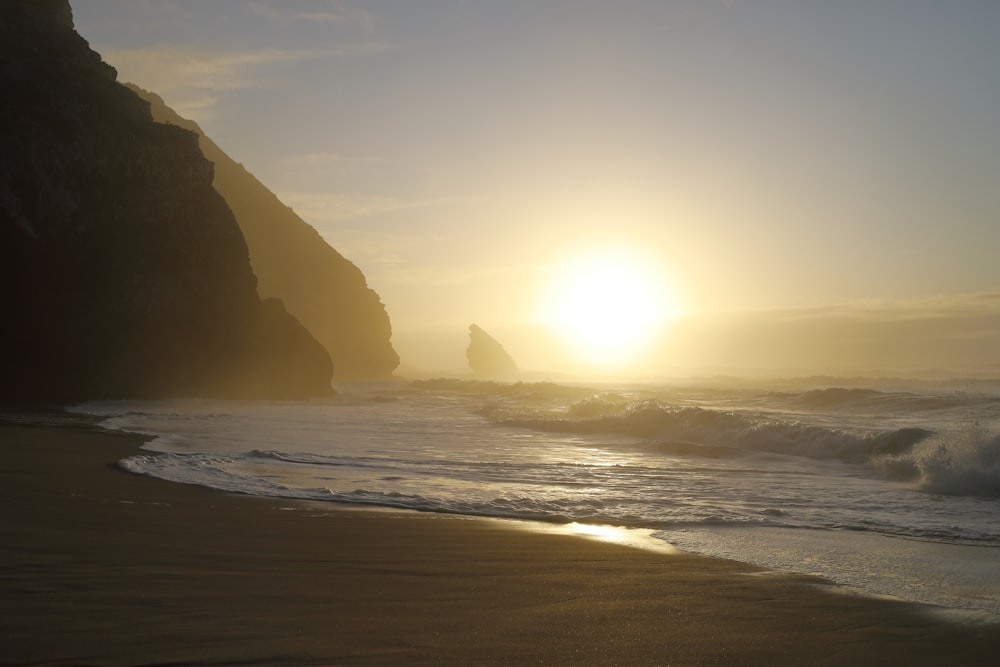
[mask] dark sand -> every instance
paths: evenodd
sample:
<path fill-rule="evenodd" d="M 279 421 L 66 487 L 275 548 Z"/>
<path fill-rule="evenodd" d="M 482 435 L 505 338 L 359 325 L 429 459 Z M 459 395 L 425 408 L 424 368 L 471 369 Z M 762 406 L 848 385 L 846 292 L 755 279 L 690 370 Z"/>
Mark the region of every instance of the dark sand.
<path fill-rule="evenodd" d="M 237 496 L 130 475 L 115 468 L 113 462 L 135 452 L 139 439 L 96 431 L 83 421 L 58 416 L 19 418 L 0 414 L 0 491 L 3 518 L 0 539 L 0 664 L 186 665 L 487 664 L 648 665 L 1000 665 L 1000 628 L 988 625 L 967 626 L 945 623 L 917 606 L 840 594 L 832 586 L 807 577 L 769 574 L 734 562 L 648 551 L 569 536 L 545 535 L 514 528 L 507 522 L 388 512 L 354 511 L 337 506 Z"/>

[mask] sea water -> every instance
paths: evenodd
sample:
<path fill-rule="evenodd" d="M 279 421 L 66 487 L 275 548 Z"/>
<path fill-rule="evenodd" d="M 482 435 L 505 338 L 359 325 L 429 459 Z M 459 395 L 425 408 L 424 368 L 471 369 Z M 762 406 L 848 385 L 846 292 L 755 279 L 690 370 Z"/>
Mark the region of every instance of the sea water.
<path fill-rule="evenodd" d="M 145 451 L 120 462 L 126 471 L 246 494 L 350 503 L 444 513 L 641 529 L 682 550 L 825 577 L 849 590 L 900 598 L 1000 620 L 1000 385 L 840 387 L 801 383 L 747 385 L 728 382 L 662 385 L 503 384 L 454 380 L 422 381 L 340 385 L 334 398 L 301 402 L 154 401 L 89 402 L 75 410 L 105 417 L 104 427 L 150 435 Z"/>

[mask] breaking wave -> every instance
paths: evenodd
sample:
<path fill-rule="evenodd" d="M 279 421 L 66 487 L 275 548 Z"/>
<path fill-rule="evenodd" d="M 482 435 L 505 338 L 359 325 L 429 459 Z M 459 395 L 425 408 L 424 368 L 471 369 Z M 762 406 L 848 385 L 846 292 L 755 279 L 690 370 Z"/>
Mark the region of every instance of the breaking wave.
<path fill-rule="evenodd" d="M 541 431 L 571 433 L 621 433 L 649 440 L 665 452 L 685 455 L 730 456 L 751 452 L 764 452 L 820 459 L 839 459 L 851 462 L 866 462 L 874 456 L 901 454 L 932 435 L 932 430 L 910 427 L 880 432 L 864 431 L 857 432 L 776 418 L 764 414 L 723 411 L 687 406 L 673 406 L 654 399 L 627 401 L 615 396 L 596 395 L 577 402 L 564 411 L 533 411 L 496 405 L 481 408 L 480 414 L 498 425 L 527 428 Z"/>
<path fill-rule="evenodd" d="M 591 394 L 594 390 L 583 387 L 546 382 L 522 382 L 508 383 L 492 381 L 443 378 L 412 381 L 409 386 L 414 389 L 426 392 L 450 392 L 494 398 L 515 398 L 532 400 L 572 400 Z"/>
<path fill-rule="evenodd" d="M 877 456 L 873 462 L 886 478 L 913 483 L 924 491 L 944 495 L 1000 497 L 1000 435 L 991 432 L 979 423 L 974 421 L 964 429 L 932 435 L 906 452 Z"/>
<path fill-rule="evenodd" d="M 852 388 L 831 387 L 796 393 L 774 392 L 767 395 L 771 400 L 796 408 L 823 410 L 829 409 L 842 410 L 847 409 L 861 412 L 910 413 L 953 410 L 957 409 L 996 410 L 1000 405 L 1000 399 L 994 396 L 958 392 L 944 393 L 921 393 L 898 391 L 883 391 L 866 388 Z"/>

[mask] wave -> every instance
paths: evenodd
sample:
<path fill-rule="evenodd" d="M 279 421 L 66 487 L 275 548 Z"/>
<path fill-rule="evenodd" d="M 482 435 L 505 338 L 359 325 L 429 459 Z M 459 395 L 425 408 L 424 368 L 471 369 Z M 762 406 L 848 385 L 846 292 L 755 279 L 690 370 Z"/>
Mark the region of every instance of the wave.
<path fill-rule="evenodd" d="M 673 406 L 654 399 L 635 401 L 623 400 L 616 396 L 596 395 L 573 404 L 562 413 L 540 412 L 494 405 L 480 409 L 479 414 L 499 425 L 526 428 L 542 431 L 594 434 L 599 433 L 616 433 L 636 436 L 651 441 L 666 453 L 718 457 L 753 452 L 763 452 L 821 459 L 838 459 L 854 462 L 864 462 L 878 455 L 902 454 L 934 433 L 927 429 L 910 427 L 881 432 L 856 432 L 779 419 L 756 413 L 741 413 L 686 406 Z"/>
<path fill-rule="evenodd" d="M 934 411 L 963 410 L 993 412 L 1000 410 L 1000 397 L 989 395 L 959 392 L 932 394 L 897 391 L 884 391 L 867 388 L 830 387 L 797 393 L 781 392 L 770 392 L 764 398 L 775 404 L 799 409 L 820 410 L 848 410 L 867 413 L 876 412 L 891 414 L 918 414 Z"/>
<path fill-rule="evenodd" d="M 549 382 L 519 382 L 509 383 L 493 381 L 441 378 L 413 381 L 408 385 L 415 390 L 436 392 L 452 392 L 469 395 L 498 398 L 518 398 L 540 400 L 573 400 L 593 393 L 593 389 L 579 386 L 565 385 Z"/>
<path fill-rule="evenodd" d="M 588 492 L 595 483 L 582 479 L 576 489 L 567 483 L 562 463 L 541 471 L 537 479 L 558 479 L 548 493 L 535 493 L 530 478 L 518 489 L 477 485 L 477 492 L 470 492 L 465 482 L 451 488 L 445 479 L 418 488 L 394 483 L 405 480 L 405 475 L 368 475 L 365 483 L 336 487 L 288 484 L 287 480 L 324 479 L 314 475 L 285 477 L 266 466 L 268 461 L 291 462 L 300 457 L 275 456 L 273 452 L 259 451 L 231 455 L 181 454 L 136 455 L 120 461 L 118 465 L 129 472 L 236 493 L 290 499 L 357 504 L 439 513 L 564 523 L 575 522 L 660 530 L 680 530 L 713 527 L 751 527 L 816 528 L 878 533 L 914 539 L 971 544 L 994 543 L 997 535 L 943 522 L 928 521 L 919 526 L 908 526 L 866 514 L 852 518 L 836 512 L 807 515 L 807 509 L 788 495 L 767 493 L 734 503 L 710 494 L 691 499 L 658 485 L 661 478 L 652 476 L 628 490 L 607 489 L 598 497 Z M 682 476 L 717 473 L 719 469 L 709 468 L 700 471 L 691 467 Z M 773 480 L 774 470 L 743 470 L 744 474 L 766 475 Z M 344 461 L 355 467 L 367 467 L 363 462 Z"/>
<path fill-rule="evenodd" d="M 622 504 L 614 498 L 597 498 L 574 492 L 550 495 L 514 492 L 500 493 L 453 493 L 440 484 L 430 484 L 427 491 L 408 490 L 390 484 L 395 480 L 402 480 L 403 476 L 386 476 L 370 479 L 371 485 L 333 489 L 321 486 L 296 486 L 283 483 L 280 477 L 263 474 L 258 465 L 267 461 L 294 462 L 301 457 L 278 455 L 270 451 L 256 451 L 231 455 L 173 454 L 135 455 L 119 461 L 118 466 L 127 472 L 236 493 L 290 499 L 357 504 L 438 513 L 540 521 L 563 524 L 573 522 L 614 525 L 632 528 L 659 529 L 716 526 L 788 526 L 781 519 L 787 512 L 770 507 L 751 514 L 723 508 L 700 507 L 694 512 L 673 512 L 666 510 L 658 516 L 648 515 Z M 310 456 L 303 461 L 313 464 Z M 556 486 L 567 486 L 563 480 Z"/>
<path fill-rule="evenodd" d="M 874 463 L 883 475 L 889 479 L 912 483 L 921 490 L 942 495 L 1000 497 L 1000 436 L 988 430 L 979 422 L 972 422 L 962 429 L 934 435 L 906 452 L 882 455 L 875 458 Z"/>
<path fill-rule="evenodd" d="M 686 441 L 665 441 L 650 443 L 646 450 L 676 456 L 718 459 L 736 458 L 749 454 L 746 450 L 734 446 L 718 445 L 709 445 Z"/>
<path fill-rule="evenodd" d="M 859 404 L 870 403 L 885 397 L 887 393 L 872 389 L 832 387 L 828 388 L 811 390 L 798 394 L 792 394 L 776 392 L 769 395 L 774 398 L 784 399 L 789 403 L 802 406 L 821 407 L 832 407 L 855 406 Z"/>

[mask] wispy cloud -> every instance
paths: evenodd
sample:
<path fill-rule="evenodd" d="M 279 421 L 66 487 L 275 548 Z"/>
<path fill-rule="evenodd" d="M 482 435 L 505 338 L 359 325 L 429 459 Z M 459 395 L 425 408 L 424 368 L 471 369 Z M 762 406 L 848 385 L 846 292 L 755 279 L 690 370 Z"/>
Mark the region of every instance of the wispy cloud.
<path fill-rule="evenodd" d="M 1000 289 L 983 292 L 935 295 L 895 300 L 873 300 L 798 308 L 759 310 L 710 315 L 702 314 L 679 323 L 664 353 L 677 366 L 743 369 L 791 374 L 819 373 L 840 375 L 895 374 L 918 377 L 945 371 L 970 376 L 996 372 L 1000 358 Z"/>
<path fill-rule="evenodd" d="M 427 255 L 451 248 L 450 240 L 445 230 L 410 223 L 411 215 L 435 217 L 445 208 L 468 200 L 464 196 L 412 197 L 346 192 L 310 192 L 281 190 L 275 193 L 331 245 L 362 267 L 369 279 L 384 284 L 425 284 L 442 285 L 457 284 L 477 279 L 484 268 L 471 269 L 467 266 L 431 266 Z"/>
<path fill-rule="evenodd" d="M 349 155 L 321 152 L 287 157 L 281 160 L 282 167 L 291 170 L 305 169 L 340 172 L 345 171 L 355 171 L 375 167 L 384 163 L 384 158 L 371 155 Z"/>
<path fill-rule="evenodd" d="M 812 307 L 792 308 L 761 312 L 768 316 L 788 319 L 837 318 L 886 321 L 948 319 L 963 317 L 1000 317 L 1000 289 L 989 291 L 940 295 L 927 295 L 902 299 L 871 299 Z"/>
<path fill-rule="evenodd" d="M 372 32 L 375 28 L 377 21 L 376 15 L 366 10 L 351 6 L 344 2 L 330 1 L 318 5 L 315 9 L 304 11 L 298 11 L 290 9 L 285 5 L 272 5 L 261 2 L 253 2 L 248 6 L 248 10 L 253 13 L 275 22 L 294 22 L 331 23 L 345 25 L 359 26 L 367 32 Z"/>
<path fill-rule="evenodd" d="M 380 52 L 386 49 L 386 44 L 369 41 L 353 43 L 322 49 L 296 50 L 270 48 L 247 51 L 218 52 L 169 46 L 104 51 L 103 57 L 119 71 L 119 80 L 133 83 L 162 95 L 178 113 L 201 120 L 227 94 L 236 90 L 251 88 L 263 88 L 277 85 L 277 78 L 268 74 L 271 67 L 315 60 L 351 57 Z"/>
<path fill-rule="evenodd" d="M 77 28 L 85 37 L 99 25 L 121 35 L 133 34 L 145 26 L 155 25 L 161 30 L 189 29 L 196 20 L 197 12 L 191 6 L 184 7 L 180 3 L 167 0 L 106 0 L 100 3 L 83 3 L 73 2 L 74 18 Z M 88 4 L 99 5 L 92 8 L 78 8 L 77 4 L 84 5 Z"/>
<path fill-rule="evenodd" d="M 454 197 L 418 198 L 405 198 L 383 195 L 375 195 L 356 193 L 324 193 L 283 191 L 277 194 L 280 199 L 290 206 L 302 217 L 313 224 L 318 225 L 397 211 L 422 208 L 451 203 L 458 199 Z"/>

